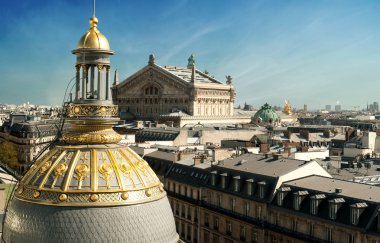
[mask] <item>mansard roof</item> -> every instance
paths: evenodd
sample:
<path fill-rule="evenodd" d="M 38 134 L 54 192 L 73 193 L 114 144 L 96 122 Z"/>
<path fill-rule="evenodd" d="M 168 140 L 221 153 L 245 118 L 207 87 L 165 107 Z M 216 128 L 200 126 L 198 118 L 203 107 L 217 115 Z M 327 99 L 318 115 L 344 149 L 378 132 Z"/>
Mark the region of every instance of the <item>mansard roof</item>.
<path fill-rule="evenodd" d="M 346 227 L 358 227 L 371 230 L 374 230 L 376 227 L 379 207 L 380 191 L 379 187 L 345 181 L 313 175 L 283 183 L 282 187 L 291 188 L 291 191 L 285 195 L 281 206 L 277 206 L 277 200 L 273 200 L 271 204 L 276 207 L 280 207 L 292 211 L 297 214 L 305 214 L 309 217 L 315 217 L 331 221 L 337 224 L 342 224 Z M 308 193 L 303 199 L 300 204 L 299 210 L 294 210 L 294 200 L 295 194 L 299 191 L 307 191 Z M 352 208 L 357 208 L 363 210 L 359 216 L 357 224 L 353 224 L 350 217 Z M 331 203 L 338 203 L 340 206 L 337 210 L 335 218 L 331 219 L 329 215 L 329 208 Z M 311 198 L 315 198 L 320 201 L 317 207 L 318 208 L 315 215 L 311 214 Z"/>

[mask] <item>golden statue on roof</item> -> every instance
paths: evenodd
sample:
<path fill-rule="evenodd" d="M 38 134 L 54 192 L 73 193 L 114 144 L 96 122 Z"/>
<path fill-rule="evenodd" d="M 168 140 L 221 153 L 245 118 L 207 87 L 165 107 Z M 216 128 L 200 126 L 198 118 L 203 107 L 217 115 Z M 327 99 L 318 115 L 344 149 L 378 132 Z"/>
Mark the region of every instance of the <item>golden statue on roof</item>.
<path fill-rule="evenodd" d="M 288 115 L 291 115 L 292 113 L 291 109 L 292 110 L 290 102 L 287 100 L 285 100 L 285 104 L 283 110 L 284 113 Z"/>

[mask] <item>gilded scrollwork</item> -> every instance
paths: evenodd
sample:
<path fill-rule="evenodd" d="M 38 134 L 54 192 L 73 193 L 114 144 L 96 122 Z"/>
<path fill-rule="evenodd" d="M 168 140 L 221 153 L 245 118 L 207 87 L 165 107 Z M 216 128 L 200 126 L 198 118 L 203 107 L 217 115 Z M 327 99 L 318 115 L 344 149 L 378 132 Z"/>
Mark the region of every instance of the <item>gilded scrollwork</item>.
<path fill-rule="evenodd" d="M 115 105 L 102 105 L 82 104 L 70 104 L 65 107 L 66 116 L 69 117 L 94 117 L 92 116 L 99 117 L 117 117 L 118 115 L 118 107 Z"/>
<path fill-rule="evenodd" d="M 68 166 L 69 165 L 65 162 L 58 164 L 54 169 L 53 182 L 51 186 L 51 188 L 54 188 L 55 185 L 58 179 L 58 178 L 62 177 L 67 170 Z"/>
<path fill-rule="evenodd" d="M 48 161 L 44 163 L 38 171 L 34 181 L 33 184 L 35 184 L 39 178 L 47 172 L 47 170 L 51 167 L 52 163 L 51 161 Z"/>
<path fill-rule="evenodd" d="M 108 189 L 112 186 L 110 186 L 110 181 L 112 177 L 112 175 L 113 169 L 111 164 L 107 163 L 107 160 L 104 152 L 101 152 L 100 161 L 101 159 L 102 163 L 99 167 L 99 171 L 101 175 L 102 178 L 106 181 L 106 185 Z"/>
<path fill-rule="evenodd" d="M 111 129 L 110 130 L 94 131 L 96 132 L 86 133 L 67 133 L 63 135 L 63 139 L 65 142 L 74 144 L 81 143 L 117 143 L 121 140 L 121 136 L 115 132 Z"/>

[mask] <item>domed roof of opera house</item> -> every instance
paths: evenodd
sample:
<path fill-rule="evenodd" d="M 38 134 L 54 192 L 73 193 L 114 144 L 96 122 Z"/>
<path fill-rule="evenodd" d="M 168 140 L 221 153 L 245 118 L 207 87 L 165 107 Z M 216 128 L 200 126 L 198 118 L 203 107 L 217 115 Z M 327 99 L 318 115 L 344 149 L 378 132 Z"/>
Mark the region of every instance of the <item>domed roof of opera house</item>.
<path fill-rule="evenodd" d="M 252 119 L 252 122 L 255 123 L 272 123 L 281 121 L 279 116 L 269 104 L 265 103 L 261 108 L 261 109 L 256 112 Z"/>

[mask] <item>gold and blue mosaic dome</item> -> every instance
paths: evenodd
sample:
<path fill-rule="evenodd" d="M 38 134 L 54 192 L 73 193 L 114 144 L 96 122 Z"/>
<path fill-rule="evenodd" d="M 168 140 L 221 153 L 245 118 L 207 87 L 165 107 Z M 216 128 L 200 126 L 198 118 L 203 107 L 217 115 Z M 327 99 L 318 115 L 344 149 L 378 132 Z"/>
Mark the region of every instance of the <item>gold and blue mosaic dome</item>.
<path fill-rule="evenodd" d="M 162 185 L 158 178 L 146 162 L 133 151 L 129 147 L 117 145 L 100 146 L 92 145 L 91 147 L 87 146 L 57 146 L 52 150 L 43 158 L 33 165 L 21 181 L 18 186 L 15 196 L 21 200 L 44 205 L 71 206 L 95 206 L 136 204 L 159 199 L 166 196 Z"/>

